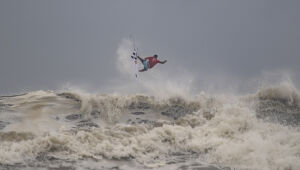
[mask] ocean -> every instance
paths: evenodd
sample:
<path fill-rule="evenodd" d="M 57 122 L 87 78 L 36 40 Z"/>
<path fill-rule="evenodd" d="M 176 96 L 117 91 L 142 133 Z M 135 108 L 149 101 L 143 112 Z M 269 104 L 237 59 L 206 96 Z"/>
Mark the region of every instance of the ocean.
<path fill-rule="evenodd" d="M 275 86 L 269 86 L 258 89 L 256 93 L 244 95 L 224 94 L 215 95 L 204 93 L 183 96 L 177 95 L 164 97 L 141 94 L 98 94 L 75 91 L 34 91 L 26 93 L 0 97 L 0 169 L 73 170 L 100 170 L 104 169 L 117 170 L 141 169 L 178 170 L 300 170 L 300 92 L 291 85 L 285 84 Z"/>

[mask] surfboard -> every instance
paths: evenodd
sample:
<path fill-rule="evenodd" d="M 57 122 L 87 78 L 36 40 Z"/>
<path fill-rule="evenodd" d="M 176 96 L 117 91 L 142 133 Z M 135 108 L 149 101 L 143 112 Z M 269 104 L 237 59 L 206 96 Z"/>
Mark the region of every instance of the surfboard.
<path fill-rule="evenodd" d="M 133 65 L 133 70 L 135 79 L 136 78 L 138 78 L 138 63 L 137 52 L 134 50 L 132 53 L 131 57 Z"/>

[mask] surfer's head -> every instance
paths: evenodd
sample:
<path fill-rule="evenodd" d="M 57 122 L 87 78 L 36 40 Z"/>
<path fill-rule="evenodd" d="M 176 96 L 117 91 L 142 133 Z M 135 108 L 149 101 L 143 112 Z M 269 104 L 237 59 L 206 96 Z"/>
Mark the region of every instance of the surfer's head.
<path fill-rule="evenodd" d="M 152 57 L 158 58 L 158 55 L 156 54 Z"/>

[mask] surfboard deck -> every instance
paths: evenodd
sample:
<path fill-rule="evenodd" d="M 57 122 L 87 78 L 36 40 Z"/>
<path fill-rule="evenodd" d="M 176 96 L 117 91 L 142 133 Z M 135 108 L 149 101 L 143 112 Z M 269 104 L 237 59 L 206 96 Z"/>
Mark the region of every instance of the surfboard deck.
<path fill-rule="evenodd" d="M 136 51 L 134 50 L 131 56 L 133 64 L 133 67 L 134 77 L 138 78 L 138 60 Z"/>

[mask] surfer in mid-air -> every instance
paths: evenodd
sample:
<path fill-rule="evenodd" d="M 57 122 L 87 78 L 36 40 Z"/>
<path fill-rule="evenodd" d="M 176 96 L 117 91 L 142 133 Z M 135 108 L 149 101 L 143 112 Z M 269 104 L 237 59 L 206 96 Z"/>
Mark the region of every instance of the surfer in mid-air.
<path fill-rule="evenodd" d="M 159 56 L 155 54 L 154 56 L 147 57 L 144 59 L 138 56 L 137 56 L 140 60 L 143 65 L 144 65 L 144 68 L 140 70 L 139 71 L 139 72 L 143 72 L 148 70 L 149 69 L 153 68 L 157 63 L 163 64 L 167 62 L 167 60 L 163 61 L 161 61 L 157 59 L 158 57 Z"/>

